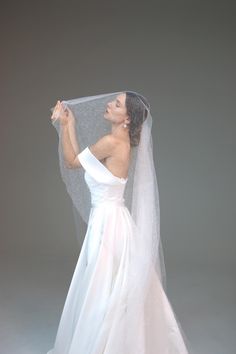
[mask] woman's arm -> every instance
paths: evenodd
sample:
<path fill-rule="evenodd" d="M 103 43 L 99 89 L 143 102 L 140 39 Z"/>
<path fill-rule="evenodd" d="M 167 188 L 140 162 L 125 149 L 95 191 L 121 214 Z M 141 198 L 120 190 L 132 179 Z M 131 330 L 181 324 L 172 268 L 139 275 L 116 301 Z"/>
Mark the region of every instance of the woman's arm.
<path fill-rule="evenodd" d="M 76 153 L 75 151 L 70 138 L 70 135 L 69 130 L 72 128 L 68 125 L 70 124 L 61 124 L 62 143 L 62 147 L 64 159 L 65 163 L 67 168 L 72 168 L 81 167 L 81 165 L 79 159 L 78 160 L 77 156 L 79 153 L 78 145 L 77 143 L 76 149 Z"/>
<path fill-rule="evenodd" d="M 63 155 L 65 163 L 67 168 L 77 168 L 82 166 L 77 155 L 81 152 L 77 141 L 75 127 L 75 120 L 71 110 L 67 109 L 65 111 L 62 105 L 59 100 L 57 104 L 58 106 L 58 117 L 60 121 L 61 130 L 62 146 Z M 90 146 L 90 151 L 94 154 L 97 159 L 101 160 L 109 156 L 111 156 L 117 144 L 116 140 L 111 134 L 107 134 L 101 138 L 94 144 Z"/>
<path fill-rule="evenodd" d="M 76 135 L 75 124 L 74 120 L 68 122 L 68 129 L 70 140 L 74 150 L 74 151 L 77 156 L 80 152 L 80 150 Z M 73 115 L 72 112 L 71 115 Z"/>
<path fill-rule="evenodd" d="M 82 167 L 77 156 L 80 151 L 78 143 L 76 138 L 75 125 L 75 121 L 74 117 L 72 113 L 68 108 L 64 110 L 64 108 L 59 100 L 54 111 L 52 115 L 51 120 L 55 118 L 60 120 L 60 124 L 62 143 L 62 148 L 65 164 L 67 168 L 73 168 Z"/>

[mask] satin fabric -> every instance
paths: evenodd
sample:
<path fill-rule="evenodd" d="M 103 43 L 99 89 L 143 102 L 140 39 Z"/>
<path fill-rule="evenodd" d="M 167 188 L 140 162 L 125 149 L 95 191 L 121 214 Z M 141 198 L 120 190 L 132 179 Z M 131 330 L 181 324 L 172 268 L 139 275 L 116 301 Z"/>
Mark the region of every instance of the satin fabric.
<path fill-rule="evenodd" d="M 183 335 L 172 308 L 157 276 L 154 270 L 151 275 L 151 279 L 147 298 L 143 306 L 143 315 L 141 319 L 133 317 L 132 321 L 139 321 L 140 332 L 132 334 L 132 323 L 125 314 L 129 311 L 126 305 L 126 297 L 129 291 L 127 277 L 130 258 L 135 256 L 133 251 L 135 243 L 133 232 L 133 221 L 123 197 L 127 179 L 114 176 L 91 152 L 87 146 L 78 156 L 85 171 L 84 177 L 91 194 L 91 207 L 88 226 L 80 254 L 74 272 L 64 306 L 59 325 L 54 346 L 47 354 L 187 354 L 188 352 L 183 339 Z"/>

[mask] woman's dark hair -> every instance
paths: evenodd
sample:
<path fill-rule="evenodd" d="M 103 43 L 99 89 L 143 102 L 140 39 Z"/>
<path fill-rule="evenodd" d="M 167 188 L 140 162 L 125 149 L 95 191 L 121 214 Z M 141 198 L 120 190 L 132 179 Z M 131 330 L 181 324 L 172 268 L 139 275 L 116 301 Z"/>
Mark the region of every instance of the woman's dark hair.
<path fill-rule="evenodd" d="M 142 123 L 144 122 L 147 117 L 148 113 L 148 110 L 150 110 L 150 105 L 144 96 L 141 95 L 137 93 L 130 91 L 125 91 L 126 95 L 126 100 L 125 102 L 127 110 L 127 113 L 130 118 L 129 128 L 130 144 L 132 146 L 136 146 L 139 144 L 141 131 L 142 127 Z"/>

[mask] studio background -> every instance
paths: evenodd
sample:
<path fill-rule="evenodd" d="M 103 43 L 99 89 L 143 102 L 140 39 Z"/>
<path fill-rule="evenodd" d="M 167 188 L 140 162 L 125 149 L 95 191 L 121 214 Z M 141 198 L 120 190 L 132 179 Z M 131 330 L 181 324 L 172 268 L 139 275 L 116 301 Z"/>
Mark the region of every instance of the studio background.
<path fill-rule="evenodd" d="M 50 121 L 50 108 L 59 100 L 124 90 L 138 91 L 148 98 L 152 108 L 154 153 L 160 196 L 161 232 L 167 275 L 167 295 L 180 322 L 196 354 L 233 354 L 235 350 L 236 309 L 235 262 L 235 127 L 235 62 L 236 58 L 235 39 L 235 3 L 231 1 L 153 1 L 141 2 L 125 0 L 92 2 L 51 0 L 42 2 L 23 1 L 3 3 L 1 9 L 1 150 L 1 238 L 0 273 L 1 279 L 0 318 L 1 354 L 44 354 L 53 343 L 64 302 L 80 250 L 76 237 L 71 201 L 61 179 L 57 152 L 58 136 Z"/>

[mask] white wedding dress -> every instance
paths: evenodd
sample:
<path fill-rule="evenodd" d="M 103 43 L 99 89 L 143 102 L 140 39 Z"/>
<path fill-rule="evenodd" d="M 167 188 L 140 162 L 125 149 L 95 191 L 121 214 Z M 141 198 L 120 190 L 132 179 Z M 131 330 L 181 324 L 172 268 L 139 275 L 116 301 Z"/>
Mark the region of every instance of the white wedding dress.
<path fill-rule="evenodd" d="M 113 175 L 103 163 L 98 160 L 87 147 L 78 156 L 85 171 L 84 177 L 91 194 L 91 207 L 88 226 L 79 257 L 74 272 L 62 313 L 53 349 L 46 354 L 184 354 L 188 353 L 183 337 L 183 333 L 165 293 L 155 272 L 152 274 L 149 292 L 155 300 L 151 307 L 143 303 L 144 315 L 148 317 L 148 323 L 140 323 L 140 328 L 146 341 L 141 350 L 138 343 L 141 335 L 137 334 L 125 347 L 123 339 L 132 324 L 126 321 L 125 295 L 127 289 L 124 287 L 126 274 L 129 264 L 130 251 L 134 241 L 132 237 L 132 225 L 133 221 L 129 211 L 125 204 L 123 196 L 127 180 Z"/>

